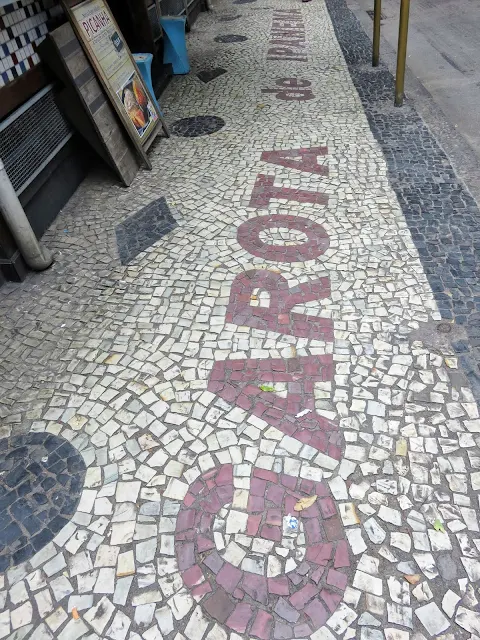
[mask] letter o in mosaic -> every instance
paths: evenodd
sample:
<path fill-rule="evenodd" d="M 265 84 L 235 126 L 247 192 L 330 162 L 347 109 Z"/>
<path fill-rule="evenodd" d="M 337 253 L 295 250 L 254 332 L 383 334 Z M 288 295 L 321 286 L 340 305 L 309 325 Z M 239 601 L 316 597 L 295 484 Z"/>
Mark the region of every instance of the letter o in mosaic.
<path fill-rule="evenodd" d="M 329 237 L 323 226 L 306 218 L 280 214 L 282 215 L 266 215 L 253 218 L 241 224 L 237 231 L 237 238 L 240 245 L 251 254 L 262 259 L 279 262 L 303 262 L 314 259 L 323 254 L 329 248 Z M 260 232 L 269 229 L 277 228 L 284 227 L 302 232 L 307 236 L 307 241 L 300 244 L 283 246 L 269 244 L 260 239 Z"/>
<path fill-rule="evenodd" d="M 235 633 L 258 639 L 308 637 L 323 625 L 341 602 L 347 583 L 350 560 L 342 523 L 326 484 L 254 467 L 248 464 L 226 464 L 202 474 L 190 485 L 177 518 L 175 537 L 176 556 L 184 584 L 208 616 Z M 295 513 L 294 506 L 300 498 L 317 495 L 317 499 L 309 508 Z M 284 529 L 284 517 L 291 514 L 298 518 L 298 531 Z M 238 486 L 250 486 L 248 490 L 234 487 Z"/>

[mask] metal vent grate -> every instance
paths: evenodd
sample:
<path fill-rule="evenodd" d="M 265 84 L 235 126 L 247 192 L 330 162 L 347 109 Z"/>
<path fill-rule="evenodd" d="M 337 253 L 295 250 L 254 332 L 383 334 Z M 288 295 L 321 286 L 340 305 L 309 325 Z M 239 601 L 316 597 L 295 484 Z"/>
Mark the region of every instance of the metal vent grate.
<path fill-rule="evenodd" d="M 181 14 L 185 9 L 185 4 L 184 0 L 161 0 L 160 4 L 161 6 L 161 11 L 163 16 L 177 16 Z"/>
<path fill-rule="evenodd" d="M 18 195 L 25 189 L 67 142 L 73 134 L 71 127 L 55 103 L 52 84 L 43 89 L 0 124 L 0 155 L 5 165 L 7 173 Z"/>
<path fill-rule="evenodd" d="M 155 4 L 148 8 L 148 14 L 149 20 L 152 30 L 153 36 L 155 41 L 161 37 L 162 33 L 158 16 L 157 12 L 157 8 Z"/>

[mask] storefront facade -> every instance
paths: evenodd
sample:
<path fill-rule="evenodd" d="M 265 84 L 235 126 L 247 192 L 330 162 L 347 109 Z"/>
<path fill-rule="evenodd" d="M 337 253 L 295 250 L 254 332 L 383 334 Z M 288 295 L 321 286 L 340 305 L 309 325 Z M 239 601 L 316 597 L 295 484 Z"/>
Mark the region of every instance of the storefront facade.
<path fill-rule="evenodd" d="M 54 0 L 21 0 L 6 5 L 6 0 L 0 0 L 0 45 L 0 156 L 6 167 L 7 173 L 38 237 L 42 235 L 80 183 L 95 158 L 95 154 L 58 106 L 56 98 L 60 83 L 40 57 L 38 48 L 50 32 L 65 22 L 66 18 L 61 5 Z M 191 27 L 200 10 L 202 0 L 124 0 L 110 0 L 109 5 L 132 52 L 153 53 L 152 79 L 157 96 L 167 84 L 171 74 L 171 68 L 162 64 L 163 44 L 159 20 L 161 14 L 186 14 Z M 22 280 L 26 272 L 25 266 L 7 230 L 0 226 L 0 278 L 7 280 Z"/>

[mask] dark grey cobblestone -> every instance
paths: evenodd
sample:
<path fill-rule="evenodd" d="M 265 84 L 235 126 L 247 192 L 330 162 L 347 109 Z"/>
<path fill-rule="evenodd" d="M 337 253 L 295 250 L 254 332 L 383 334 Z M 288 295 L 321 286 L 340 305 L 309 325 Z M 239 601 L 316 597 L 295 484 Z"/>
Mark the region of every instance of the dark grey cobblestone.
<path fill-rule="evenodd" d="M 177 223 L 172 215 L 164 197 L 160 198 L 143 208 L 121 223 L 116 228 L 116 233 L 119 256 L 122 264 L 126 265 L 130 262 L 140 253 L 149 247 L 176 227 Z"/>
<path fill-rule="evenodd" d="M 171 130 L 174 135 L 182 137 L 196 137 L 209 135 L 218 131 L 225 126 L 225 121 L 218 117 L 209 115 L 207 116 L 197 116 L 185 118 L 172 123 Z"/>
<path fill-rule="evenodd" d="M 239 14 L 238 15 L 230 16 L 222 16 L 218 18 L 218 22 L 230 22 L 238 19 L 242 16 Z"/>
<path fill-rule="evenodd" d="M 224 69 L 219 67 L 213 69 L 205 70 L 198 73 L 197 76 L 202 82 L 207 83 L 228 72 Z"/>
<path fill-rule="evenodd" d="M 480 398 L 480 215 L 476 202 L 456 175 L 448 159 L 411 103 L 407 102 L 403 108 L 393 108 L 394 78 L 385 66 L 371 68 L 371 43 L 358 21 L 348 8 L 344 0 L 326 0 L 333 26 L 373 134 L 381 146 L 388 166 L 390 183 L 396 194 L 418 251 L 423 266 L 443 318 L 464 326 L 469 339 L 452 343 L 461 364 L 468 377 L 478 403 Z"/>
<path fill-rule="evenodd" d="M 221 35 L 214 38 L 215 42 L 222 43 L 234 43 L 243 42 L 249 39 L 246 36 L 233 34 L 227 34 L 225 35 Z"/>

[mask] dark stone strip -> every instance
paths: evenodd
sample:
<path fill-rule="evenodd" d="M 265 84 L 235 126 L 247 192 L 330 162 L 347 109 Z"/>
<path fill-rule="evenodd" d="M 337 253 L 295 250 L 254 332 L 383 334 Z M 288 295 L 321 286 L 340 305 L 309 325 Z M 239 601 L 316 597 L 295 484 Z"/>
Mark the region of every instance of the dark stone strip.
<path fill-rule="evenodd" d="M 74 79 L 77 86 L 81 87 L 89 81 L 94 77 L 94 73 L 93 68 L 89 66 Z"/>
<path fill-rule="evenodd" d="M 60 48 L 60 52 L 64 58 L 66 58 L 80 50 L 80 45 L 77 39 L 75 38 L 66 43 L 61 47 Z"/>
<path fill-rule="evenodd" d="M 389 181 L 397 196 L 443 319 L 452 320 L 465 329 L 468 339 L 454 341 L 453 346 L 459 357 L 459 362 L 471 385 L 476 399 L 480 402 L 480 217 L 476 202 L 456 175 L 450 162 L 411 103 L 407 102 L 403 108 L 393 108 L 394 78 L 384 64 L 376 69 L 371 68 L 371 42 L 344 0 L 326 0 L 327 7 L 353 82 L 360 96 L 372 133 L 381 147 L 387 163 Z"/>
<path fill-rule="evenodd" d="M 197 76 L 202 82 L 207 83 L 228 72 L 222 68 L 218 67 L 213 69 L 204 70 L 198 73 Z"/>
<path fill-rule="evenodd" d="M 92 114 L 95 114 L 106 101 L 106 99 L 104 94 L 103 92 L 97 96 L 89 105 L 90 110 Z"/>
<path fill-rule="evenodd" d="M 120 260 L 123 265 L 127 265 L 142 252 L 166 235 L 175 229 L 179 225 L 171 213 L 164 197 L 152 202 L 116 226 L 115 230 L 116 234 L 118 251 Z"/>

